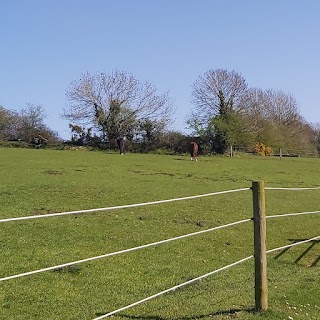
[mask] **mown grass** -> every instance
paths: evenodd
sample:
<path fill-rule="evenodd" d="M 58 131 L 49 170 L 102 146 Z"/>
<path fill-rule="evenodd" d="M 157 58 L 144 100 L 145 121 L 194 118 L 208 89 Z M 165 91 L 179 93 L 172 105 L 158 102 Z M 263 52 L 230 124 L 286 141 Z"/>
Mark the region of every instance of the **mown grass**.
<path fill-rule="evenodd" d="M 0 219 L 4 218 L 120 205 L 174 198 L 233 189 L 250 187 L 252 180 L 265 180 L 266 186 L 287 187 L 319 186 L 319 159 L 297 158 L 265 158 L 246 156 L 228 157 L 201 157 L 198 162 L 191 162 L 188 156 L 175 156 L 128 154 L 122 157 L 116 153 L 19 149 L 0 149 Z M 251 255 L 253 251 L 252 224 L 247 223 L 166 244 L 48 272 L 1 282 L 0 299 L 0 319 L 91 319 Z M 252 202 L 250 190 L 242 192 L 144 207 L 4 223 L 0 224 L 1 235 L 0 278 L 149 243 L 252 217 Z M 191 319 L 320 319 L 319 272 L 320 244 L 315 242 L 292 248 L 281 254 L 277 252 L 268 256 L 269 310 L 262 314 L 254 313 L 254 268 L 252 260 L 115 315 L 113 319 L 148 319 L 152 320 Z M 311 238 L 320 234 L 319 214 L 267 220 L 267 245 L 269 249 L 290 243 L 294 240 Z M 267 215 L 318 210 L 320 190 L 308 191 L 267 191 Z"/>

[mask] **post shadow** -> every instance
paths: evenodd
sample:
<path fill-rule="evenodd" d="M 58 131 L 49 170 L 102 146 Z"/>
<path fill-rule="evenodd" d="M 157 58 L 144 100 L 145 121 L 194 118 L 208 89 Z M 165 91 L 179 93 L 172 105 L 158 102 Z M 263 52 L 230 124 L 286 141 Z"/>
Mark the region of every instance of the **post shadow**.
<path fill-rule="evenodd" d="M 307 253 L 313 249 L 316 245 L 316 244 L 320 243 L 320 240 L 312 240 L 311 242 L 310 240 L 310 245 L 300 254 L 294 262 L 295 263 L 297 264 L 303 257 L 307 255 Z M 291 247 L 290 247 L 282 250 L 279 254 L 274 257 L 274 259 L 277 259 L 287 252 Z M 303 241 L 308 240 L 306 239 L 287 239 L 292 242 L 292 244 Z M 317 265 L 317 264 L 320 260 L 320 256 L 318 256 L 311 265 L 311 267 L 313 267 Z"/>

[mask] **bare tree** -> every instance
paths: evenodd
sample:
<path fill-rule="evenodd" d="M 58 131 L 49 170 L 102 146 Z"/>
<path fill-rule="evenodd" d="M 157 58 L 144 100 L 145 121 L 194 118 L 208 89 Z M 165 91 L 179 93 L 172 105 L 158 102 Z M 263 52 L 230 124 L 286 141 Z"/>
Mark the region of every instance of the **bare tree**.
<path fill-rule="evenodd" d="M 246 95 L 243 97 L 242 106 L 242 112 L 246 119 L 249 130 L 254 133 L 258 141 L 276 146 L 283 147 L 297 148 L 298 146 L 302 147 L 302 146 L 306 147 L 309 142 L 306 138 L 309 134 L 310 130 L 305 120 L 301 115 L 295 98 L 291 95 L 279 90 L 270 89 L 265 91 L 253 88 L 247 91 Z"/>
<path fill-rule="evenodd" d="M 0 106 L 0 138 L 7 140 L 21 140 L 27 142 L 33 137 L 37 135 L 41 135 L 51 142 L 59 140 L 58 134 L 47 127 L 44 123 L 45 115 L 45 111 L 43 106 L 27 103 L 25 107 L 21 108 L 20 112 L 9 110 L 4 108 Z"/>
<path fill-rule="evenodd" d="M 276 124 L 280 124 L 288 127 L 293 126 L 300 123 L 304 121 L 302 117 L 299 112 L 298 107 L 296 100 L 292 95 L 284 93 L 283 91 L 270 89 L 265 92 L 267 110 L 267 116 L 272 122 Z"/>
<path fill-rule="evenodd" d="M 263 92 L 260 96 L 259 104 L 260 103 L 259 109 L 261 117 L 271 122 L 275 126 L 282 128 L 290 135 L 290 138 L 292 138 L 300 132 L 303 131 L 306 123 L 305 119 L 301 116 L 296 100 L 292 95 L 285 93 L 280 90 L 276 90 L 270 89 Z"/>
<path fill-rule="evenodd" d="M 198 80 L 194 83 L 192 93 L 192 101 L 195 105 L 196 109 L 192 116 L 196 116 L 201 121 L 201 120 L 205 121 L 217 115 L 223 115 L 229 112 L 239 111 L 241 108 L 240 102 L 243 95 L 247 89 L 247 85 L 245 80 L 241 75 L 234 71 L 230 71 L 223 69 L 219 69 L 215 70 L 209 70 L 198 78 Z"/>
<path fill-rule="evenodd" d="M 190 128 L 194 129 L 196 134 L 209 141 L 213 150 L 219 153 L 223 153 L 230 144 L 230 137 L 235 135 L 232 132 L 234 126 L 239 126 L 241 121 L 239 113 L 242 107 L 241 105 L 242 97 L 247 92 L 247 85 L 245 79 L 239 74 L 234 71 L 230 71 L 223 69 L 209 70 L 199 77 L 192 87 L 192 102 L 195 104 L 195 108 L 187 118 L 187 123 Z"/>
<path fill-rule="evenodd" d="M 45 111 L 44 107 L 41 105 L 35 105 L 27 102 L 26 107 L 20 109 L 20 115 L 22 119 L 24 131 L 30 131 L 39 130 L 45 127 L 44 120 L 46 118 Z"/>
<path fill-rule="evenodd" d="M 320 158 L 320 123 L 315 123 L 317 124 L 312 124 L 313 136 L 314 144 L 317 150 L 318 155 Z"/>
<path fill-rule="evenodd" d="M 66 93 L 68 99 L 70 104 L 64 111 L 64 118 L 83 125 L 91 125 L 102 131 L 106 135 L 108 139 L 113 139 L 115 135 L 125 135 L 132 127 L 132 123 L 137 120 L 144 119 L 155 119 L 164 121 L 169 123 L 172 112 L 172 106 L 168 92 L 159 95 L 155 86 L 148 82 L 142 83 L 131 74 L 121 71 L 113 71 L 111 74 L 101 73 L 93 75 L 88 73 L 83 74 L 79 81 L 73 81 Z"/>
<path fill-rule="evenodd" d="M 20 138 L 19 135 L 19 130 L 21 126 L 21 119 L 16 111 L 9 110 L 1 106 L 0 107 L 0 140 L 14 140 Z"/>

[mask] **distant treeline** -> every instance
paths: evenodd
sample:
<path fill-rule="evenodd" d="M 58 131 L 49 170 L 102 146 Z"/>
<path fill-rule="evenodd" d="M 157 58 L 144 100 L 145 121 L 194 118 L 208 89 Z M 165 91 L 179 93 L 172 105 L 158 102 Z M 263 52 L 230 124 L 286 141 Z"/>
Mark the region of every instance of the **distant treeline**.
<path fill-rule="evenodd" d="M 142 82 L 129 73 L 117 70 L 110 73 L 82 74 L 79 80 L 71 83 L 66 94 L 69 103 L 64 111 L 63 117 L 69 121 L 70 139 L 63 142 L 57 133 L 44 124 L 45 113 L 43 107 L 29 104 L 19 112 L 13 111 L 0 106 L 0 143 L 7 146 L 9 141 L 21 141 L 19 145 L 41 147 L 57 145 L 68 147 L 73 146 L 113 150 L 117 148 L 116 140 L 121 137 L 125 138 L 126 150 L 133 152 L 165 152 L 182 153 L 188 150 L 187 144 L 191 141 L 199 142 L 201 154 L 232 154 L 241 147 L 243 151 L 263 155 L 279 154 L 284 155 L 320 155 L 320 124 L 309 124 L 301 115 L 295 97 L 280 90 L 269 89 L 265 91 L 257 88 L 250 88 L 243 77 L 239 73 L 223 69 L 209 70 L 199 77 L 192 86 L 191 97 L 194 108 L 190 114 L 186 115 L 186 125 L 192 131 L 191 135 L 168 129 L 172 123 L 174 106 L 168 92 L 159 93 L 155 86 L 148 82 Z"/>

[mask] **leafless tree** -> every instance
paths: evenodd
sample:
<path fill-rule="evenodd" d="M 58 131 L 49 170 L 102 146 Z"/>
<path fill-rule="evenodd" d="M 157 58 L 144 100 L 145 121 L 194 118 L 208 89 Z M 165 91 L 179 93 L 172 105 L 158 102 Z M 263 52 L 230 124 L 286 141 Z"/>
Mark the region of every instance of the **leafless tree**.
<path fill-rule="evenodd" d="M 273 89 L 265 91 L 265 95 L 267 103 L 267 116 L 270 120 L 276 124 L 280 124 L 289 127 L 298 123 L 305 122 L 300 114 L 296 100 L 291 94 L 287 94 L 280 90 L 274 90 Z"/>
<path fill-rule="evenodd" d="M 247 89 L 247 85 L 245 80 L 241 75 L 234 71 L 230 71 L 223 69 L 214 70 L 210 69 L 198 78 L 198 79 L 194 84 L 192 90 L 192 101 L 195 105 L 196 109 L 193 113 L 193 117 L 195 116 L 200 119 L 205 120 L 217 115 L 223 115 L 231 111 L 239 111 L 241 108 L 240 101 Z"/>
<path fill-rule="evenodd" d="M 9 110 L 1 106 L 0 107 L 0 140 L 13 140 L 19 138 L 19 130 L 21 126 L 21 119 L 18 114 L 17 112 Z"/>
<path fill-rule="evenodd" d="M 142 83 L 131 74 L 121 71 L 116 70 L 108 74 L 104 73 L 94 74 L 86 73 L 81 76 L 80 80 L 71 83 L 66 95 L 70 103 L 64 111 L 63 117 L 78 124 L 85 125 L 91 125 L 104 132 L 110 138 L 116 134 L 125 134 L 131 128 L 134 121 L 142 119 L 152 119 L 161 120 L 169 123 L 173 112 L 171 100 L 168 93 L 158 94 L 156 87 L 149 82 Z M 113 130 L 112 135 L 110 130 Z"/>
<path fill-rule="evenodd" d="M 311 125 L 313 132 L 313 138 L 314 144 L 317 150 L 318 155 L 320 158 L 320 123 L 316 123 Z"/>
<path fill-rule="evenodd" d="M 40 129 L 44 127 L 44 120 L 46 117 L 45 110 L 43 106 L 41 105 L 35 105 L 31 103 L 27 103 L 25 107 L 21 108 L 20 113 L 20 115 L 23 121 L 23 126 L 27 129 L 29 128 L 34 130 L 36 129 Z"/>
<path fill-rule="evenodd" d="M 304 118 L 301 115 L 295 98 L 291 95 L 279 90 L 270 89 L 265 91 L 253 88 L 247 91 L 245 96 L 243 96 L 242 107 L 242 112 L 246 118 L 247 124 L 250 130 L 255 133 L 258 140 L 265 139 L 270 143 L 275 145 L 296 147 L 299 145 L 307 145 L 308 143 L 305 137 L 309 135 L 310 128 Z"/>
<path fill-rule="evenodd" d="M 261 123 L 267 118 L 267 108 L 266 103 L 265 94 L 263 90 L 254 88 L 249 88 L 246 92 L 241 98 L 242 99 L 241 103 L 240 103 L 242 107 L 241 112 L 246 118 L 246 122 L 249 130 L 258 134 L 263 130 Z"/>
<path fill-rule="evenodd" d="M 291 95 L 283 92 L 284 91 L 271 89 L 263 92 L 259 89 L 258 101 L 256 101 L 258 105 L 256 109 L 251 109 L 251 117 L 253 116 L 252 111 L 258 111 L 261 117 L 269 121 L 274 125 L 280 127 L 285 128 L 292 138 L 302 130 L 304 130 L 304 126 L 306 122 L 301 115 L 295 98 Z M 253 106 L 251 103 L 251 107 Z"/>
<path fill-rule="evenodd" d="M 0 106 L 0 139 L 9 140 L 21 140 L 27 142 L 29 142 L 32 137 L 36 135 L 40 135 L 44 137 L 51 142 L 60 141 L 57 133 L 53 131 L 44 124 L 44 120 L 46 116 L 44 107 L 41 105 L 35 105 L 28 102 L 25 107 L 21 108 L 19 112 L 11 110 L 6 109 Z"/>

